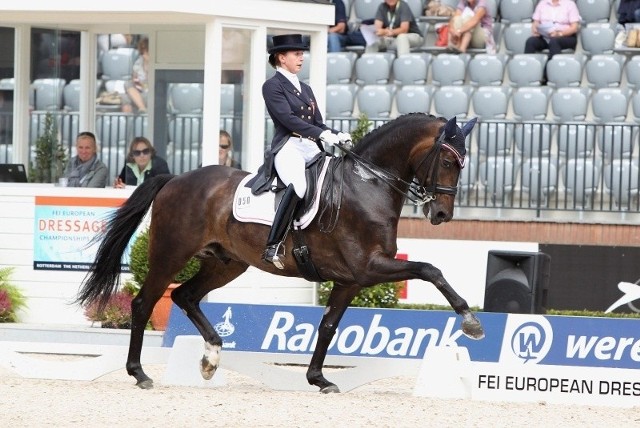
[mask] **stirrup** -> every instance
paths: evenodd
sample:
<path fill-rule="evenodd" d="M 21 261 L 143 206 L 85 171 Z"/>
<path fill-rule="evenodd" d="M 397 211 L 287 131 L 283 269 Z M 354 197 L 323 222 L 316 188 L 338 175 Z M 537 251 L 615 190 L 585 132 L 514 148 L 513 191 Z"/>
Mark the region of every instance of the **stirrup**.
<path fill-rule="evenodd" d="M 285 256 L 285 248 L 283 242 L 277 243 L 279 244 L 268 246 L 264 251 L 262 259 L 266 262 L 272 263 L 275 267 L 281 270 L 285 269 L 284 268 L 283 260 L 280 258 Z M 282 250 L 282 254 L 279 254 L 280 247 Z"/>

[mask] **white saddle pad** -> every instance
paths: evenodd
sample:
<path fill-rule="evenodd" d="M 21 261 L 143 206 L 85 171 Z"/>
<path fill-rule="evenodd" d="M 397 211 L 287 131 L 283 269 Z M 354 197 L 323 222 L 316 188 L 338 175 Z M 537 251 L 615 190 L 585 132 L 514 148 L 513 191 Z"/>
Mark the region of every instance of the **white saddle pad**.
<path fill-rule="evenodd" d="M 255 173 L 247 176 L 239 183 L 234 196 L 233 211 L 234 218 L 241 222 L 258 223 L 268 225 L 272 225 L 275 215 L 275 193 L 271 192 L 264 192 L 257 195 L 253 195 L 250 188 L 244 186 L 248 181 L 255 176 Z M 327 169 L 331 160 L 330 158 L 325 161 L 319 176 L 313 201 L 311 208 L 301 216 L 300 220 L 294 220 L 294 225 L 296 228 L 303 229 L 309 225 L 318 211 L 320 196 Z"/>

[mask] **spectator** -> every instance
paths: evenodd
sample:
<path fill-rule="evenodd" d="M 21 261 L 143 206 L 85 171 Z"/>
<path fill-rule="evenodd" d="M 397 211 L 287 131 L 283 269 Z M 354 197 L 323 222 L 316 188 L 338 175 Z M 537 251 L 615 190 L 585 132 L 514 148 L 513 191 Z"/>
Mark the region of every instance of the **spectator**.
<path fill-rule="evenodd" d="M 623 25 L 630 23 L 640 23 L 640 0 L 620 0 L 617 12 L 617 16 L 618 24 Z"/>
<path fill-rule="evenodd" d="M 133 65 L 132 80 L 125 85 L 126 97 L 123 97 L 123 112 L 132 112 L 132 102 L 139 113 L 145 113 L 147 109 L 146 106 L 146 100 L 148 88 L 149 48 L 149 42 L 148 38 L 143 38 L 138 43 L 138 50 L 140 55 Z"/>
<path fill-rule="evenodd" d="M 106 187 L 108 176 L 108 169 L 106 165 L 97 158 L 97 147 L 96 138 L 94 134 L 90 132 L 81 132 L 76 139 L 76 149 L 77 155 L 71 158 L 67 166 L 63 177 L 67 178 L 67 187 L 74 187 L 102 188 Z"/>
<path fill-rule="evenodd" d="M 343 47 L 346 43 L 347 33 L 347 19 L 345 7 L 343 0 L 334 0 L 332 2 L 335 6 L 335 24 L 328 29 L 328 52 L 338 52 L 342 51 Z"/>
<path fill-rule="evenodd" d="M 170 173 L 167 163 L 164 159 L 156 155 L 156 152 L 150 141 L 144 137 L 135 137 L 131 142 L 125 165 L 114 183 L 114 188 L 123 188 L 127 185 L 137 186 L 143 183 L 145 179 L 153 177 L 157 175 Z"/>
<path fill-rule="evenodd" d="M 460 0 L 458 4 L 455 12 L 449 23 L 448 40 L 448 47 L 452 50 L 457 52 L 464 53 L 469 47 L 482 49 L 485 48 L 487 53 L 492 54 L 496 54 L 496 48 L 493 36 L 493 17 L 490 15 L 486 0 Z"/>
<path fill-rule="evenodd" d="M 411 10 L 407 3 L 399 0 L 386 0 L 380 4 L 377 10 L 374 22 L 375 33 L 378 38 L 377 41 L 367 46 L 366 51 L 371 52 L 385 51 L 388 48 L 395 48 L 398 57 L 410 53 L 411 48 L 422 46 L 424 40 Z"/>
<path fill-rule="evenodd" d="M 549 49 L 548 59 L 559 53 L 564 49 L 575 49 L 577 44 L 577 35 L 581 18 L 576 3 L 572 0 L 541 0 L 537 5 L 533 14 L 532 35 L 526 41 L 524 53 L 534 53 Z"/>
<path fill-rule="evenodd" d="M 219 165 L 229 166 L 234 168 L 241 169 L 240 163 L 233 159 L 232 155 L 233 151 L 233 146 L 231 137 L 229 133 L 224 130 L 220 130 L 219 137 Z"/>

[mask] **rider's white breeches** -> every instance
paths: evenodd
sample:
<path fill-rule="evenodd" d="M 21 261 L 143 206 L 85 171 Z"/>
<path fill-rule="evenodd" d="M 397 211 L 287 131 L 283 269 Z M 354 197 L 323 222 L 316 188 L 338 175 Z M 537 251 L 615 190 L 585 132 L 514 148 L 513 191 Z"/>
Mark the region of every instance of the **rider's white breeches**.
<path fill-rule="evenodd" d="M 321 152 L 315 142 L 297 137 L 291 137 L 278 153 L 275 155 L 274 164 L 276 170 L 280 178 L 285 185 L 293 184 L 296 193 L 298 197 L 303 198 L 307 188 L 305 173 L 305 166 L 306 162 L 312 159 L 317 154 Z"/>

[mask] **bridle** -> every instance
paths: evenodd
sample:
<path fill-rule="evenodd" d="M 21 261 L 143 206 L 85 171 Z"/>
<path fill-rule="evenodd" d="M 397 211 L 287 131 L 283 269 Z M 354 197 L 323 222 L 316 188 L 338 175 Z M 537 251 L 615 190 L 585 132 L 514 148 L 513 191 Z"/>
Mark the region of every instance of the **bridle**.
<path fill-rule="evenodd" d="M 336 146 L 351 156 L 355 161 L 393 189 L 399 193 L 407 197 L 407 199 L 417 206 L 421 206 L 435 200 L 438 193 L 442 194 L 457 195 L 457 186 L 445 186 L 437 184 L 437 180 L 439 169 L 438 159 L 443 148 L 453 153 L 461 169 L 465 167 L 465 158 L 454 148 L 445 142 L 445 133 L 443 129 L 430 152 L 425 154 L 415 170 L 419 171 L 425 162 L 430 161 L 428 167 L 431 172 L 431 179 L 428 187 L 426 184 L 428 173 L 425 176 L 424 182 L 420 183 L 415 176 L 411 183 L 383 169 L 355 153 L 351 150 L 343 145 Z M 396 186 L 396 181 L 402 184 L 408 188 L 406 192 Z"/>

